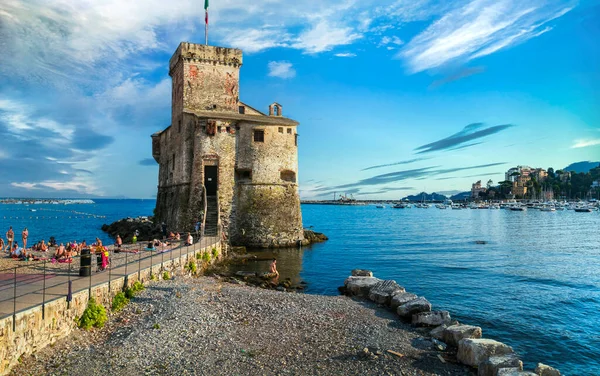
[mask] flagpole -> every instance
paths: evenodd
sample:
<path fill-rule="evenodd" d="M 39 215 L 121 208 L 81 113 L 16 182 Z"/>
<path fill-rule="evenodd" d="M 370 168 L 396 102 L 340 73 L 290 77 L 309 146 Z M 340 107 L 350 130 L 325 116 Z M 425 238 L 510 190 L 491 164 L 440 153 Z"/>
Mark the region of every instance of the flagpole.
<path fill-rule="evenodd" d="M 205 0 L 204 6 L 205 12 L 205 44 L 208 45 L 208 16 L 209 0 Z"/>

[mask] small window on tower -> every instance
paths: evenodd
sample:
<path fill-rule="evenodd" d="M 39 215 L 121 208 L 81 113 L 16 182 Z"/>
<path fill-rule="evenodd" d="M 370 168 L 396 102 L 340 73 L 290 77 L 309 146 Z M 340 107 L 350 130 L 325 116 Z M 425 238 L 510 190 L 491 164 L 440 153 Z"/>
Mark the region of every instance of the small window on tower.
<path fill-rule="evenodd" d="M 181 132 L 181 128 L 182 130 L 181 125 L 181 120 L 179 120 L 178 123 L 178 130 L 180 134 Z"/>
<path fill-rule="evenodd" d="M 288 170 L 284 170 L 280 172 L 280 177 L 283 181 L 295 183 L 296 181 L 296 176 L 295 172 Z"/>
<path fill-rule="evenodd" d="M 239 113 L 241 114 L 245 114 L 245 106 L 239 106 Z"/>
<path fill-rule="evenodd" d="M 295 134 L 295 146 L 298 146 L 298 134 Z"/>
<path fill-rule="evenodd" d="M 251 182 L 252 180 L 252 170 L 248 169 L 237 169 L 236 172 L 236 180 L 239 182 Z"/>
<path fill-rule="evenodd" d="M 278 130 L 279 133 L 283 133 L 283 127 L 279 127 Z"/>
<path fill-rule="evenodd" d="M 222 128 L 223 127 L 219 126 L 217 128 L 217 132 L 220 133 Z"/>
<path fill-rule="evenodd" d="M 229 127 L 226 127 L 226 132 L 229 133 L 231 132 L 231 127 L 227 126 Z"/>
<path fill-rule="evenodd" d="M 287 132 L 288 134 L 292 134 L 292 129 L 291 128 L 287 128 Z"/>
<path fill-rule="evenodd" d="M 173 154 L 172 157 L 172 170 L 176 169 L 175 168 L 175 154 Z"/>
<path fill-rule="evenodd" d="M 264 142 L 264 130 L 254 130 L 254 142 Z"/>

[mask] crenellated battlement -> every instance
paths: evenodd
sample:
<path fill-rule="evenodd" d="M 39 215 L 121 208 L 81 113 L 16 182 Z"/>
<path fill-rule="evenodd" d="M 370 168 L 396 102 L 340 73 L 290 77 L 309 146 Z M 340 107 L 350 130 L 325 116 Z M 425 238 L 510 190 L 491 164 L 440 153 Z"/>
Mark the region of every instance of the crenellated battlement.
<path fill-rule="evenodd" d="M 185 42 L 181 42 L 176 51 L 170 59 L 169 68 L 170 74 L 176 66 L 180 59 L 190 62 L 209 64 L 230 66 L 238 68 L 242 65 L 243 54 L 240 49 L 212 46 Z"/>

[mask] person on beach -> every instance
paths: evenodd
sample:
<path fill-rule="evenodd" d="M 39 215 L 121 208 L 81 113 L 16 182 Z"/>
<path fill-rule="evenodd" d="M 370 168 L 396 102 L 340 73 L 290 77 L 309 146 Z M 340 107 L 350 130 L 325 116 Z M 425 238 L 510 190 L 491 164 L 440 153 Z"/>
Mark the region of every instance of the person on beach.
<path fill-rule="evenodd" d="M 268 271 L 272 274 L 276 274 L 274 275 L 279 276 L 279 274 L 277 270 L 276 264 L 277 262 L 275 258 L 273 258 L 271 263 L 270 266 L 270 271 Z"/>
<path fill-rule="evenodd" d="M 26 249 L 27 249 L 27 243 L 28 235 L 28 230 L 29 229 L 25 228 L 24 229 L 22 232 L 22 238 L 23 248 Z"/>
<path fill-rule="evenodd" d="M 115 247 L 117 248 L 121 248 L 122 246 L 122 239 L 119 234 L 118 234 L 116 238 Z"/>
<path fill-rule="evenodd" d="M 38 250 L 44 252 L 48 251 L 48 246 L 46 244 L 44 239 L 43 238 L 38 247 Z"/>
<path fill-rule="evenodd" d="M 197 221 L 194 227 L 195 229 L 195 230 L 197 237 L 200 229 L 201 224 L 200 221 Z"/>
<path fill-rule="evenodd" d="M 193 238 L 190 232 L 188 232 L 187 235 L 186 246 L 190 246 L 193 245 Z"/>
<path fill-rule="evenodd" d="M 180 233 L 176 233 L 175 238 L 175 240 L 180 241 L 181 239 Z"/>
<path fill-rule="evenodd" d="M 6 234 L 7 241 L 8 245 L 8 249 L 12 251 L 14 239 L 14 232 L 12 228 L 12 226 L 10 226 L 9 229 Z"/>
<path fill-rule="evenodd" d="M 87 245 L 85 240 L 81 240 L 83 241 L 79 244 L 79 247 L 78 252 L 81 253 L 81 251 L 85 248 L 87 248 Z"/>
<path fill-rule="evenodd" d="M 65 247 L 63 243 L 60 243 L 60 244 L 56 250 L 54 256 L 54 258 L 58 260 L 59 259 L 66 257 L 66 251 Z"/>
<path fill-rule="evenodd" d="M 165 222 L 162 222 L 161 225 L 162 232 L 163 236 L 163 238 L 166 238 L 167 234 L 167 226 Z"/>
<path fill-rule="evenodd" d="M 107 247 L 102 246 L 100 249 L 101 255 L 101 261 L 102 263 L 100 271 L 104 271 L 109 265 L 109 252 Z"/>
<path fill-rule="evenodd" d="M 3 252 L 5 249 L 5 244 L 3 238 L 0 237 L 0 252 Z"/>

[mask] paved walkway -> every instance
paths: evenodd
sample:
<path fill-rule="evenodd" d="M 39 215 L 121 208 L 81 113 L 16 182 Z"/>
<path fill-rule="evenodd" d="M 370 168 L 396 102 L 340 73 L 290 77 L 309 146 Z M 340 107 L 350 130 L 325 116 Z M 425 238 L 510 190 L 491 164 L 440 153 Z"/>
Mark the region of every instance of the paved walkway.
<path fill-rule="evenodd" d="M 126 254 L 122 253 L 115 254 L 111 252 L 111 260 L 120 259 L 119 265 L 104 271 L 98 271 L 95 256 L 92 257 L 92 272 L 90 277 L 79 277 L 79 258 L 75 258 L 70 267 L 63 265 L 61 269 L 56 267 L 47 261 L 45 270 L 42 262 L 38 262 L 32 267 L 40 270 L 35 273 L 21 274 L 17 271 L 16 285 L 14 275 L 3 271 L 0 275 L 0 319 L 12 315 L 14 311 L 18 312 L 29 309 L 55 299 L 64 297 L 68 295 L 69 280 L 72 286 L 72 293 L 82 291 L 94 286 L 121 278 L 152 266 L 160 266 L 165 262 L 205 248 L 210 248 L 219 242 L 219 237 L 206 237 L 189 247 L 183 246 L 165 250 L 149 251 L 143 250 L 137 253 Z"/>

